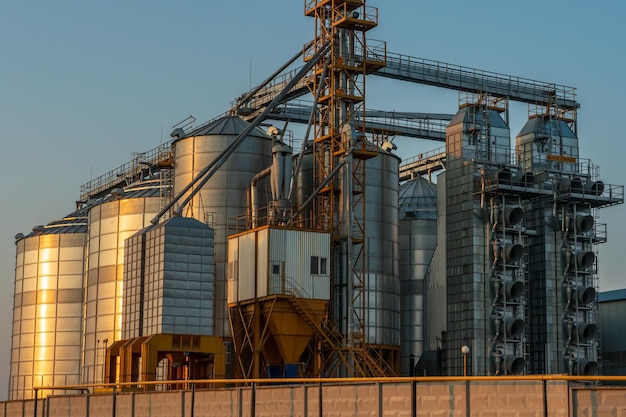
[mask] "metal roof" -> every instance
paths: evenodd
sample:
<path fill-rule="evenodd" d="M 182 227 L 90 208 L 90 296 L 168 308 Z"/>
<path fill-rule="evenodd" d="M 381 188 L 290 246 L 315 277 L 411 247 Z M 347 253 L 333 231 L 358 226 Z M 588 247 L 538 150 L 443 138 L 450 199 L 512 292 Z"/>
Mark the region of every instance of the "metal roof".
<path fill-rule="evenodd" d="M 484 124 L 483 108 L 468 106 L 459 110 L 459 112 L 453 117 L 448 126 L 453 126 L 462 123 L 470 123 L 478 125 Z M 496 128 L 508 128 L 505 122 L 497 111 L 489 109 L 484 110 L 488 114 L 489 120 L 489 126 Z M 470 112 L 470 109 L 475 110 Z"/>
<path fill-rule="evenodd" d="M 399 193 L 399 211 L 400 209 L 399 219 L 402 220 L 406 218 L 415 219 L 437 219 L 437 185 L 419 176 L 408 181 L 400 186 Z M 408 216 L 407 213 L 413 213 Z"/>
<path fill-rule="evenodd" d="M 185 137 L 214 135 L 238 135 L 244 131 L 249 125 L 249 123 L 237 116 L 226 115 L 226 116 L 219 118 L 188 133 Z M 247 136 L 252 136 L 270 139 L 270 136 L 266 134 L 263 130 L 257 127 Z"/>
<path fill-rule="evenodd" d="M 598 301 L 601 302 L 622 301 L 626 300 L 626 289 L 618 289 L 616 290 L 606 291 L 598 293 Z"/>
<path fill-rule="evenodd" d="M 517 137 L 529 134 L 542 134 L 552 136 L 557 136 L 571 138 L 577 138 L 576 136 L 565 121 L 556 119 L 540 117 L 533 117 L 528 120 L 522 128 Z"/>

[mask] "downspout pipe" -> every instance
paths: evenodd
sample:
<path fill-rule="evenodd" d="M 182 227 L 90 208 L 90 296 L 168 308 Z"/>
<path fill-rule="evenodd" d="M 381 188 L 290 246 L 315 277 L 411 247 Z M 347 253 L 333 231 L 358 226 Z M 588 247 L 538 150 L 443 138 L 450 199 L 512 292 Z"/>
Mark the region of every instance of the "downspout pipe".
<path fill-rule="evenodd" d="M 272 166 L 269 166 L 258 173 L 253 177 L 251 182 L 250 189 L 251 216 L 251 221 L 253 229 L 257 227 L 258 223 L 258 218 L 257 195 L 257 184 L 259 180 L 271 174 Z"/>

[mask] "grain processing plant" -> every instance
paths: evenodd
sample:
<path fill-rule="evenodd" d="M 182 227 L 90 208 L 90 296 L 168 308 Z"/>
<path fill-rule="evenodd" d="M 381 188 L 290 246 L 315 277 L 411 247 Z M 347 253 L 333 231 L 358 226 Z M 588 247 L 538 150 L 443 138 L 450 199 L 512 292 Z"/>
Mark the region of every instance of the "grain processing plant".
<path fill-rule="evenodd" d="M 131 161 L 83 185 L 73 213 L 16 236 L 16 266 L 9 399 L 32 399 L 34 387 L 221 378 L 362 377 L 430 375 L 513 375 L 540 374 L 596 375 L 601 368 L 597 307 L 599 247 L 606 241 L 607 225 L 597 222 L 599 209 L 623 203 L 623 185 L 611 185 L 599 176 L 599 168 L 579 154 L 576 89 L 570 87 L 484 71 L 388 52 L 385 42 L 368 38 L 378 25 L 378 9 L 361 0 L 304 0 L 304 13 L 312 23 L 315 38 L 258 86 L 239 96 L 225 113 L 201 124 L 191 117 L 172 127 L 171 141 L 132 157 Z M 450 114 L 391 112 L 366 106 L 366 81 L 372 76 L 460 92 Z M 401 155 L 394 140 L 399 136 L 434 144 L 433 150 L 408 159 Z M 513 141 L 509 126 L 510 102 L 526 103 L 528 120 Z M 143 386 L 145 390 L 177 387 L 165 384 Z"/>

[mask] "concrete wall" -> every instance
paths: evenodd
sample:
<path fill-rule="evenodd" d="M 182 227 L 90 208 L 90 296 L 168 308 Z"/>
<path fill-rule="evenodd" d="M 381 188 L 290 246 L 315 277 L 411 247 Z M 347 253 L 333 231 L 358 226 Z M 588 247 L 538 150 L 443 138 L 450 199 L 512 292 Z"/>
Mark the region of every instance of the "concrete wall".
<path fill-rule="evenodd" d="M 175 417 L 242 417 L 246 416 L 265 417 L 296 417 L 315 416 L 338 417 L 350 416 L 405 417 L 467 416 L 476 415 L 483 417 L 571 417 L 598 415 L 607 416 L 626 416 L 626 387 L 578 386 L 562 381 L 512 380 L 500 381 L 413 382 L 409 381 L 359 384 L 351 383 L 315 385 L 304 385 L 251 387 L 190 391 L 146 392 L 111 394 L 96 394 L 65 396 L 53 396 L 38 400 L 36 417 L 109 417 L 113 416 L 136 417 L 170 416 Z M 34 400 L 0 402 L 0 417 L 34 417 Z"/>

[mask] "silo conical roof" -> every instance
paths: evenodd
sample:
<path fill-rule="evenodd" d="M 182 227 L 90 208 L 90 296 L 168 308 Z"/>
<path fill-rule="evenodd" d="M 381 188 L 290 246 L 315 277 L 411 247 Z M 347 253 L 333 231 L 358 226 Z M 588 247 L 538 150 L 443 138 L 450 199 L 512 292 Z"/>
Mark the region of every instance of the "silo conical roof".
<path fill-rule="evenodd" d="M 243 132 L 249 125 L 249 123 L 237 116 L 226 115 L 212 121 L 205 125 L 199 127 L 184 137 L 215 135 L 223 135 L 236 136 Z M 256 136 L 266 138 L 270 137 L 260 128 L 256 127 L 248 136 Z"/>
<path fill-rule="evenodd" d="M 437 185 L 419 176 L 406 182 L 400 186 L 399 193 L 399 219 L 402 220 L 407 218 L 412 219 L 436 219 L 437 215 Z"/>

